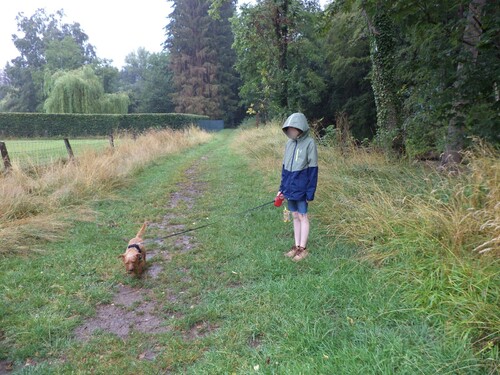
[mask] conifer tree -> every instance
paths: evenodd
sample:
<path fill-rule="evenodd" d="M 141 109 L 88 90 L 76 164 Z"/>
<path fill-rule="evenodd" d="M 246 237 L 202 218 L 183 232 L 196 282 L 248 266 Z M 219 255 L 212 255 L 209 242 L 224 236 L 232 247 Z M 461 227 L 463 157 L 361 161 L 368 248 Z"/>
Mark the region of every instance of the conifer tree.
<path fill-rule="evenodd" d="M 213 118 L 222 118 L 231 123 L 237 108 L 237 75 L 232 67 L 235 61 L 235 56 L 231 49 L 233 40 L 229 20 L 235 10 L 235 4 L 233 0 L 226 1 L 221 5 L 219 18 L 215 19 L 209 16 L 208 11 L 211 3 L 207 0 L 174 0 L 173 5 L 174 10 L 170 16 L 171 21 L 166 28 L 168 35 L 165 45 L 170 50 L 171 67 L 173 74 L 173 82 L 176 89 L 172 96 L 176 112 L 207 115 Z"/>

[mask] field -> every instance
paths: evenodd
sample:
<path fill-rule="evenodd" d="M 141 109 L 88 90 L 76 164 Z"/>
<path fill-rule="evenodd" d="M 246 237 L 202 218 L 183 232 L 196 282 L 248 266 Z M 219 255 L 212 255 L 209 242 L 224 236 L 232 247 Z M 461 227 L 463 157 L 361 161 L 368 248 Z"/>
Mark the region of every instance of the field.
<path fill-rule="evenodd" d="M 469 173 L 460 176 L 442 175 L 427 167 L 388 159 L 372 150 L 359 150 L 346 157 L 328 145 L 320 146 L 320 181 L 316 200 L 310 204 L 311 227 L 310 256 L 298 264 L 281 255 L 292 243 L 292 226 L 282 221 L 282 211 L 269 204 L 251 212 L 246 210 L 271 201 L 277 191 L 284 138 L 277 124 L 209 135 L 196 132 L 151 134 L 119 146 L 113 154 L 91 152 L 74 163 L 48 169 L 38 176 L 18 170 L 0 180 L 0 194 L 17 203 L 0 207 L 0 234 L 3 240 L 0 306 L 0 368 L 28 374 L 159 374 L 496 374 L 499 368 L 498 255 L 495 205 L 498 200 L 498 158 L 487 150 L 469 163 Z M 147 232 L 148 268 L 141 280 L 126 275 L 118 256 L 144 221 L 150 222 Z M 206 224 L 210 225 L 191 232 L 170 236 Z M 481 254 L 473 249 L 492 249 Z"/>
<path fill-rule="evenodd" d="M 9 140 L 5 141 L 6 146 L 8 151 L 11 163 L 17 163 L 21 165 L 45 165 L 55 161 L 68 158 L 68 153 L 63 139 L 53 140 L 34 140 L 22 139 L 20 140 Z M 70 139 L 69 141 L 74 154 L 79 156 L 88 150 L 103 150 L 110 146 L 109 139 Z"/>

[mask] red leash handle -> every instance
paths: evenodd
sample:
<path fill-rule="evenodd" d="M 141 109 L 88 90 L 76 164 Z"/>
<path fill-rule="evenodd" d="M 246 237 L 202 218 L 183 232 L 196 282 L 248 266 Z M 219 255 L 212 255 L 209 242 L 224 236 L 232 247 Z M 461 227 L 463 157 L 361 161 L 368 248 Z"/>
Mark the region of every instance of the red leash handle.
<path fill-rule="evenodd" d="M 280 207 L 283 203 L 285 198 L 283 194 L 280 191 L 276 196 L 274 200 L 274 206 L 276 207 Z"/>

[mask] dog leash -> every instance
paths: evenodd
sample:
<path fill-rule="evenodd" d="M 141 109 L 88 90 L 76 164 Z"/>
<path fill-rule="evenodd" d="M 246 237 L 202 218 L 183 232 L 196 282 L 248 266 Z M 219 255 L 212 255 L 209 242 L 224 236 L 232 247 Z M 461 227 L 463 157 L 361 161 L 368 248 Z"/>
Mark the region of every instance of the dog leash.
<path fill-rule="evenodd" d="M 221 219 L 216 220 L 216 221 L 195 227 L 187 229 L 177 232 L 170 234 L 164 237 L 148 240 L 141 242 L 141 244 L 144 244 L 150 242 L 154 242 L 161 239 L 161 240 L 181 235 L 190 232 L 198 230 L 215 224 L 221 220 Z M 239 212 L 222 216 L 222 217 L 239 216 L 258 209 L 262 208 L 266 206 L 274 203 L 274 200 L 265 203 L 249 209 Z"/>

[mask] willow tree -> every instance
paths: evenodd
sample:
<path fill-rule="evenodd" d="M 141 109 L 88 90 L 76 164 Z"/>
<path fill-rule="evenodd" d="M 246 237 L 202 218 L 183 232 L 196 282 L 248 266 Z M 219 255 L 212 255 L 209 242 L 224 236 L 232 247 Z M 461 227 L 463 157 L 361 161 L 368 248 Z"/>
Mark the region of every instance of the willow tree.
<path fill-rule="evenodd" d="M 35 11 L 33 15 L 27 16 L 21 11 L 16 17 L 18 34 L 12 34 L 12 41 L 19 52 L 18 56 L 5 66 L 5 73 L 8 77 L 9 99 L 6 107 L 14 111 L 27 112 L 36 112 L 41 110 L 45 99 L 43 94 L 44 86 L 44 75 L 46 70 L 50 69 L 52 73 L 57 69 L 74 69 L 86 64 L 94 62 L 96 58 L 94 48 L 88 41 L 88 37 L 77 22 L 70 24 L 64 22 L 64 11 L 60 10 L 53 14 L 49 14 L 41 8 Z"/>
<path fill-rule="evenodd" d="M 126 114 L 128 111 L 129 101 L 129 97 L 127 93 L 121 92 L 116 93 L 112 93 L 104 94 L 100 99 L 100 113 L 111 114 Z"/>
<path fill-rule="evenodd" d="M 46 113 L 127 113 L 128 105 L 128 96 L 125 94 L 105 94 L 101 80 L 95 74 L 89 66 L 79 69 L 66 72 L 60 72 L 56 73 L 48 80 L 47 87 L 47 91 L 48 97 L 44 104 L 44 109 Z"/>

